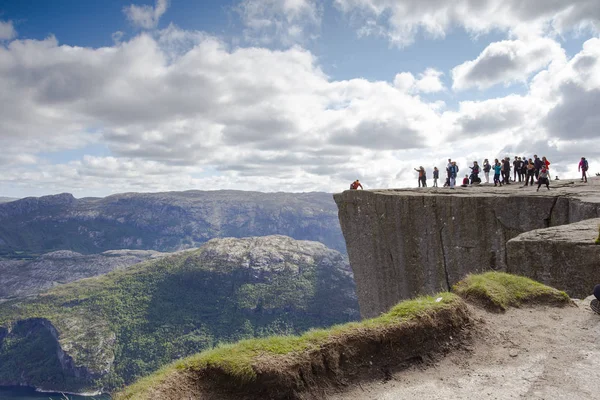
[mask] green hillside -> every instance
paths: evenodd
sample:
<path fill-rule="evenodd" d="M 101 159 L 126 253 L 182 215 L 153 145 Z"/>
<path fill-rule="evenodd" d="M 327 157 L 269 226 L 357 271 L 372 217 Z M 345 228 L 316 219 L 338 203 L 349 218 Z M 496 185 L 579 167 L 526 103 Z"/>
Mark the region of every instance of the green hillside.
<path fill-rule="evenodd" d="M 298 241 L 282 236 L 243 239 L 214 239 L 199 249 L 136 265 L 128 269 L 58 287 L 28 301 L 0 303 L 0 385 L 25 384 L 49 389 L 76 390 L 101 388 L 108 390 L 119 387 L 151 372 L 171 361 L 215 346 L 219 343 L 275 334 L 298 334 L 312 327 L 322 327 L 353 320 L 359 317 L 353 282 L 346 259 L 339 253 L 315 242 Z"/>

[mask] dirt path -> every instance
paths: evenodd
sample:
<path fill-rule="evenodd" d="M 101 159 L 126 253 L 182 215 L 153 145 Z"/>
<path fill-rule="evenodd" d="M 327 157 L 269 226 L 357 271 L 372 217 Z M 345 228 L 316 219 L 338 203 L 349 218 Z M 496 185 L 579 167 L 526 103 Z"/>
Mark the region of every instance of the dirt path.
<path fill-rule="evenodd" d="M 600 399 L 600 316 L 589 310 L 589 300 L 576 301 L 578 307 L 557 308 L 547 307 L 512 309 L 505 314 L 490 314 L 482 310 L 473 308 L 473 312 L 481 321 L 480 330 L 470 350 L 454 352 L 432 365 L 418 365 L 393 375 L 389 381 L 363 384 L 348 391 L 329 396 L 328 400 L 335 400 L 460 399 Z"/>

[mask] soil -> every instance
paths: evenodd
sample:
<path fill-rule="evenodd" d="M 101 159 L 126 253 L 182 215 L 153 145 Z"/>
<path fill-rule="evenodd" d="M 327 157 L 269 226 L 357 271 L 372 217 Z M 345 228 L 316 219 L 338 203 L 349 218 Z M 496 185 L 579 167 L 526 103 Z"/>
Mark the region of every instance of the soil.
<path fill-rule="evenodd" d="M 510 309 L 505 314 L 495 314 L 469 305 L 477 321 L 472 341 L 469 345 L 449 354 L 442 359 L 417 363 L 382 380 L 353 386 L 347 390 L 325 396 L 330 400 L 462 399 L 466 400 L 495 399 L 600 399 L 600 316 L 590 310 L 588 300 L 575 300 L 572 307 L 559 308 L 548 306 L 537 306 L 532 308 Z"/>

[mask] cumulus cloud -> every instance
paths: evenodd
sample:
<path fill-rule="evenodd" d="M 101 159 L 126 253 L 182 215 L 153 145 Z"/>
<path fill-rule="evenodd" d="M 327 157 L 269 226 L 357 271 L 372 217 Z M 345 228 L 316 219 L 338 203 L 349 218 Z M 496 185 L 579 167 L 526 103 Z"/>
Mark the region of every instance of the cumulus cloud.
<path fill-rule="evenodd" d="M 10 146 L 11 152 L 36 157 L 48 152 L 80 148 L 96 143 L 107 146 L 115 159 L 142 161 L 130 168 L 146 168 L 151 161 L 172 168 L 193 169 L 197 174 L 209 169 L 235 183 L 253 176 L 277 190 L 276 181 L 284 187 L 322 188 L 341 171 L 352 170 L 364 163 L 363 154 L 370 151 L 392 152 L 427 145 L 428 133 L 438 129 L 438 104 L 429 104 L 382 81 L 373 82 L 362 79 L 331 81 L 321 70 L 313 54 L 298 47 L 277 51 L 254 47 L 232 49 L 220 40 L 205 34 L 182 31 L 172 27 L 150 35 L 145 33 L 111 47 L 94 49 L 61 45 L 52 37 L 42 41 L 16 40 L 0 50 L 0 117 L 3 122 L 0 144 Z M 83 175 L 91 170 L 78 168 Z M 68 168 L 56 172 L 64 175 Z M 332 178 L 322 179 L 327 172 Z M 134 179 L 123 175 L 121 179 Z"/>
<path fill-rule="evenodd" d="M 303 43 L 316 35 L 321 24 L 324 7 L 315 0 L 243 0 L 234 8 L 239 14 L 245 27 L 244 34 L 247 41 L 264 45 L 279 43 L 287 46 L 297 43 Z"/>
<path fill-rule="evenodd" d="M 600 39 L 587 40 L 579 54 L 569 60 L 557 59 L 533 77 L 527 93 L 482 101 L 461 101 L 456 109 L 447 110 L 437 101 L 428 102 L 417 94 L 442 89 L 439 71 L 427 70 L 417 76 L 399 74 L 393 83 L 363 79 L 333 80 L 322 72 L 317 59 L 310 51 L 295 46 L 280 52 L 263 48 L 233 48 L 206 33 L 184 31 L 173 26 L 151 34 L 143 33 L 111 47 L 85 48 L 61 45 L 52 37 L 45 40 L 15 40 L 0 48 L 0 144 L 2 148 L 0 186 L 21 188 L 5 195 L 43 194 L 61 188 L 85 195 L 122 191 L 182 190 L 187 188 L 282 190 L 297 191 L 346 189 L 346 182 L 358 178 L 369 188 L 414 185 L 413 167 L 441 165 L 448 156 L 464 162 L 503 155 L 511 144 L 517 154 L 547 142 L 561 149 L 574 148 L 573 153 L 586 150 L 576 146 L 576 141 L 592 144 L 598 109 Z M 73 161 L 54 165 L 47 153 L 65 150 L 82 151 Z M 105 147 L 110 154 L 101 157 L 82 154 L 89 145 Z M 553 154 L 553 162 L 568 164 Z"/>
<path fill-rule="evenodd" d="M 485 89 L 500 83 L 508 84 L 514 82 L 524 82 L 535 72 L 544 68 L 554 60 L 564 60 L 566 56 L 560 45 L 552 39 L 544 38 L 538 38 L 530 40 L 508 40 L 492 43 L 484 49 L 482 53 L 474 60 L 466 62 L 452 69 L 453 89 L 458 90 L 464 90 L 474 87 Z"/>
<path fill-rule="evenodd" d="M 14 28 L 12 21 L 1 21 L 0 19 L 0 40 L 8 40 L 12 39 L 17 36 L 17 32 Z"/>
<path fill-rule="evenodd" d="M 158 24 L 160 17 L 166 12 L 169 5 L 169 0 L 156 0 L 156 3 L 154 7 L 146 5 L 141 6 L 132 4 L 122 9 L 127 18 L 134 26 L 145 29 L 154 29 Z"/>
<path fill-rule="evenodd" d="M 335 4 L 342 12 L 351 16 L 351 20 L 358 22 L 357 30 L 362 34 L 380 34 L 385 36 L 393 43 L 399 46 L 405 46 L 413 43 L 416 35 L 420 32 L 435 38 L 443 37 L 454 27 L 461 27 L 475 34 L 486 33 L 496 29 L 508 31 L 519 36 L 523 35 L 540 34 L 548 31 L 559 34 L 563 34 L 571 30 L 592 29 L 598 30 L 600 26 L 600 10 L 597 0 L 571 0 L 533 1 L 511 0 L 457 0 L 453 1 L 439 0 L 424 1 L 420 0 L 335 0 Z"/>
<path fill-rule="evenodd" d="M 415 78 L 413 74 L 408 72 L 404 72 L 396 75 L 394 81 L 394 86 L 400 90 L 409 93 L 436 93 L 445 90 L 445 86 L 441 80 L 443 73 L 432 68 L 428 68 L 416 78 Z"/>

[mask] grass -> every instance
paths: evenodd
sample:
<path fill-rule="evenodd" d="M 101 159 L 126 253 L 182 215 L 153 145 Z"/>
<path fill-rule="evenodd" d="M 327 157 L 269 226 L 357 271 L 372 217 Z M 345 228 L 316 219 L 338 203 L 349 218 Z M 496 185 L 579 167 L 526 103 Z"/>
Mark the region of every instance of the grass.
<path fill-rule="evenodd" d="M 433 296 L 425 296 L 400 303 L 394 307 L 387 313 L 376 318 L 334 326 L 328 329 L 311 330 L 300 336 L 274 336 L 265 338 L 244 340 L 234 344 L 221 345 L 211 350 L 206 351 L 179 361 L 166 367 L 154 374 L 140 380 L 120 393 L 116 395 L 115 399 L 141 399 L 148 398 L 150 392 L 178 371 L 192 371 L 199 375 L 211 370 L 218 370 L 226 375 L 232 384 L 243 384 L 252 382 L 257 378 L 255 366 L 259 359 L 266 357 L 293 356 L 297 354 L 303 354 L 319 348 L 347 336 L 381 330 L 422 318 L 426 318 L 444 309 L 456 308 L 463 304 L 461 299 L 456 295 L 446 292 Z"/>
<path fill-rule="evenodd" d="M 564 292 L 544 285 L 540 283 L 524 277 L 498 272 L 489 272 L 483 274 L 469 275 L 462 281 L 456 284 L 453 288 L 455 293 L 469 301 L 480 304 L 489 309 L 495 311 L 504 311 L 509 307 L 519 307 L 523 304 L 532 303 L 568 304 L 570 300 L 569 296 Z"/>
<path fill-rule="evenodd" d="M 599 229 L 599 234 L 595 241 L 595 245 L 596 244 L 600 245 L 600 226 Z"/>

